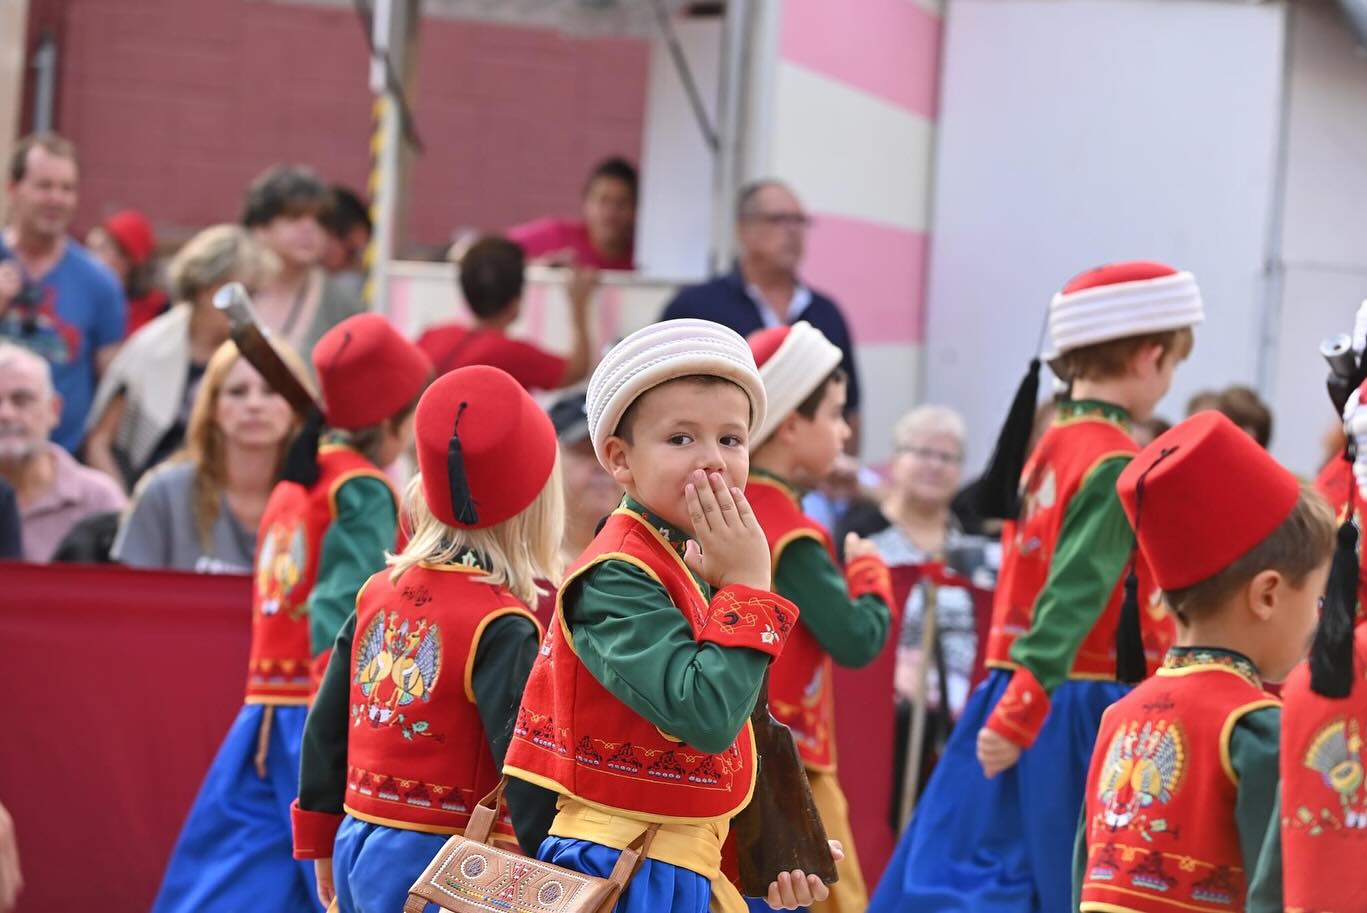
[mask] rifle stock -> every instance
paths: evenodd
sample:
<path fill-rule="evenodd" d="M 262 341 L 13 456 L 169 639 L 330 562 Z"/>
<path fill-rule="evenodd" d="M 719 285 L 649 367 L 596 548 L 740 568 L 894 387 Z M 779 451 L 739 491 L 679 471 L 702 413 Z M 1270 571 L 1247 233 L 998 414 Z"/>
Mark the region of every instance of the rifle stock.
<path fill-rule="evenodd" d="M 291 406 L 299 416 L 306 419 L 313 414 L 321 414 L 321 408 L 305 384 L 281 357 L 270 343 L 261 327 L 245 288 L 241 283 L 235 282 L 223 286 L 215 293 L 213 301 L 216 308 L 224 312 L 230 322 L 230 336 L 243 356 Z"/>
<path fill-rule="evenodd" d="M 814 801 L 805 770 L 790 729 L 775 719 L 770 712 L 768 702 L 769 674 L 767 670 L 751 720 L 753 726 L 759 770 L 752 801 L 733 818 L 732 829 L 736 838 L 741 889 L 746 896 L 764 897 L 779 873 L 798 869 L 818 876 L 827 884 L 836 883 L 838 877 L 824 827 Z"/>

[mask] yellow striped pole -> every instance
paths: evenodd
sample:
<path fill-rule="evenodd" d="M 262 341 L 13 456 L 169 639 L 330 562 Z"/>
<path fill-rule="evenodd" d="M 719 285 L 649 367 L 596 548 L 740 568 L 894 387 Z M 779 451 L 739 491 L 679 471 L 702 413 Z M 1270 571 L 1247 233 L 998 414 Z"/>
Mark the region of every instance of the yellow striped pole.
<path fill-rule="evenodd" d="M 382 204 L 384 196 L 384 152 L 386 148 L 386 113 L 391 106 L 386 90 L 382 86 L 376 94 L 372 106 L 372 129 L 369 145 L 369 161 L 370 165 L 366 188 L 372 230 L 363 260 L 366 277 L 363 289 L 363 302 L 368 310 L 382 309 L 376 297 L 388 297 L 377 293 L 387 282 L 387 270 L 382 265 L 388 261 L 388 253 L 382 249 L 380 225 L 388 221 Z"/>

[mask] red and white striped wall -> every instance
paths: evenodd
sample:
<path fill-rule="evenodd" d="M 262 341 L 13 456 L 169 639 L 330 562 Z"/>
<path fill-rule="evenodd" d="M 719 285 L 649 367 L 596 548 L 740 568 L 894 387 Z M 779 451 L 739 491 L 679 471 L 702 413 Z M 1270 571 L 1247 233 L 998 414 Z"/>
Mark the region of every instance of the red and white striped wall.
<path fill-rule="evenodd" d="M 756 140 L 750 169 L 789 181 L 814 218 L 803 270 L 805 280 L 835 297 L 841 304 L 856 340 L 864 390 L 864 451 L 869 460 L 880 463 L 890 452 L 890 427 L 916 400 L 920 383 L 932 161 L 938 90 L 941 13 L 939 0 L 863 0 L 853 3 L 824 0 L 785 0 L 768 26 L 776 59 L 761 107 L 767 115 L 752 119 L 751 130 L 768 132 Z"/>

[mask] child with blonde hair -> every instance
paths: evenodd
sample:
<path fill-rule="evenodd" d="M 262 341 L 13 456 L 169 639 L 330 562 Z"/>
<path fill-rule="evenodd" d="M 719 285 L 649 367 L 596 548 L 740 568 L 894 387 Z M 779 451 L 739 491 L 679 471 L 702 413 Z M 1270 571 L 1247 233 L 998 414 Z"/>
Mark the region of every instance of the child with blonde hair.
<path fill-rule="evenodd" d="M 413 531 L 404 549 L 368 580 L 357 597 L 355 613 L 342 630 L 305 728 L 298 799 L 294 809 L 294 855 L 315 861 L 320 900 L 344 912 L 401 909 L 412 884 L 451 834 L 463 833 L 475 805 L 497 785 L 520 697 L 538 648 L 542 630 L 527 607 L 537 599 L 536 580 L 559 581 L 564 513 L 556 436 L 550 420 L 512 377 L 495 367 L 471 366 L 451 372 L 432 384 L 416 408 L 416 441 L 420 474 L 408 485 L 403 503 Z M 534 851 L 548 829 L 553 802 L 523 800 L 537 789 L 521 784 L 508 795 L 511 817 L 498 823 L 496 838 Z"/>

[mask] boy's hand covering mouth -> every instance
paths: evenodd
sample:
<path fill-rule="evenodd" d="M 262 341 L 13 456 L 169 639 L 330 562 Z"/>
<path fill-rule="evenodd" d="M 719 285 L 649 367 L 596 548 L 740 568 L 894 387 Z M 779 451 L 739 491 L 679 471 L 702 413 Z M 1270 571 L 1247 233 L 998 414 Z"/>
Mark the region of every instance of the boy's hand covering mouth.
<path fill-rule="evenodd" d="M 698 469 L 685 487 L 685 499 L 695 535 L 686 545 L 684 560 L 691 569 L 716 589 L 737 584 L 761 590 L 771 589 L 771 560 L 767 540 L 742 490 L 736 487 L 728 488 L 720 473 L 707 474 Z"/>

